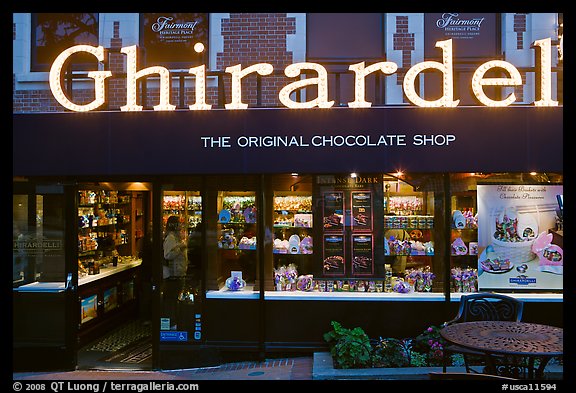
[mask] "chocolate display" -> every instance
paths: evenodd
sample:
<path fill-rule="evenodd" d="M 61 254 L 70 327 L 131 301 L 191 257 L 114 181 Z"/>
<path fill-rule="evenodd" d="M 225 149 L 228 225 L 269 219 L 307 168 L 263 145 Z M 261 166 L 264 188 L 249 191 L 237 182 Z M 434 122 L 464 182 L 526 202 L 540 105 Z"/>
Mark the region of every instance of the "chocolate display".
<path fill-rule="evenodd" d="M 331 256 L 324 259 L 324 269 L 329 271 L 330 269 L 335 270 L 340 269 L 344 262 L 344 258 L 341 256 Z"/>
<path fill-rule="evenodd" d="M 372 261 L 372 259 L 368 257 L 364 256 L 355 256 L 353 259 L 353 268 L 355 271 L 362 270 L 367 270 L 371 269 Z"/>
<path fill-rule="evenodd" d="M 342 217 L 336 214 L 333 214 L 327 217 L 324 217 L 324 229 L 328 229 L 337 228 L 342 226 Z"/>

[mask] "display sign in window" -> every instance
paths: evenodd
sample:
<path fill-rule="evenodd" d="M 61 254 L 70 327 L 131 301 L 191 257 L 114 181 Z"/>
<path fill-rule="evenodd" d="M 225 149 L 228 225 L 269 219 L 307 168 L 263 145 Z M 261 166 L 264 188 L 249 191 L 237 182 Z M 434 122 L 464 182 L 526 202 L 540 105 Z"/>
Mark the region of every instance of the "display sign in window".
<path fill-rule="evenodd" d="M 345 248 L 344 237 L 341 235 L 324 235 L 323 248 L 323 270 L 325 275 L 330 276 L 341 276 L 345 275 Z"/>
<path fill-rule="evenodd" d="M 112 310 L 118 307 L 118 291 L 116 286 L 113 286 L 113 287 L 106 289 L 103 294 L 104 312 L 107 312 Z"/>
<path fill-rule="evenodd" d="M 372 203 L 372 194 L 368 191 L 362 191 L 360 192 L 351 192 L 352 216 L 352 227 L 353 231 L 364 231 L 371 232 L 373 226 Z"/>
<path fill-rule="evenodd" d="M 478 201 L 478 282 L 479 290 L 488 289 L 497 289 L 556 290 L 563 289 L 563 230 L 558 195 L 563 195 L 563 185 L 550 185 L 509 184 L 505 185 L 477 185 Z"/>
<path fill-rule="evenodd" d="M 324 194 L 323 199 L 323 227 L 325 232 L 342 232 L 344 227 L 344 199 L 343 192 L 329 192 Z"/>
<path fill-rule="evenodd" d="M 374 264 L 373 237 L 370 233 L 365 235 L 352 235 L 352 275 L 356 276 L 363 275 L 370 276 L 374 274 Z"/>
<path fill-rule="evenodd" d="M 97 317 L 97 311 L 98 295 L 94 294 L 81 300 L 81 323 L 85 323 Z"/>

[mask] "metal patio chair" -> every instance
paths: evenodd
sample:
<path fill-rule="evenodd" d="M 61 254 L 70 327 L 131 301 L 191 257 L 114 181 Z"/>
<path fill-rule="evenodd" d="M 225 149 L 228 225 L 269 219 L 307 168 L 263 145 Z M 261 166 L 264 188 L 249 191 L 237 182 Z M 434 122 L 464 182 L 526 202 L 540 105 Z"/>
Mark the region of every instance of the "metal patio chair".
<path fill-rule="evenodd" d="M 457 323 L 476 321 L 521 321 L 522 317 L 524 303 L 518 299 L 505 295 L 493 293 L 482 293 L 465 294 L 461 298 L 458 313 L 452 320 L 445 322 L 442 327 Z M 478 371 L 472 369 L 470 361 L 474 359 L 480 361 L 484 358 L 484 353 L 471 350 L 455 344 L 446 343 L 443 352 L 443 372 L 446 373 L 447 364 L 451 354 L 459 353 L 463 355 L 465 368 L 467 373 L 477 373 Z"/>

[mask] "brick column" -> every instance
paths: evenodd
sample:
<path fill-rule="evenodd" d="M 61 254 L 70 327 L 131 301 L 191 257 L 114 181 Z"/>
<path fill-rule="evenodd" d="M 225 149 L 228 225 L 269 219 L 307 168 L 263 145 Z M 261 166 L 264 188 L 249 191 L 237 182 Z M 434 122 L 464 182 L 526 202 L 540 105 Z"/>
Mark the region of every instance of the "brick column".
<path fill-rule="evenodd" d="M 523 40 L 523 35 L 526 31 L 526 14 L 514 14 L 514 32 L 516 32 L 517 36 L 517 46 L 516 44 L 518 50 L 524 49 Z"/>
<path fill-rule="evenodd" d="M 126 55 L 118 52 L 109 52 L 109 69 L 112 73 L 112 77 L 108 79 L 107 101 L 110 110 L 118 110 L 119 107 L 126 104 L 126 81 L 125 76 L 118 76 L 126 72 L 125 65 L 125 59 Z M 119 35 L 120 29 L 120 21 L 114 21 L 113 26 L 113 34 L 110 43 L 110 48 L 119 50 L 122 46 L 122 40 Z"/>
<path fill-rule="evenodd" d="M 402 50 L 402 63 L 397 72 L 397 84 L 402 85 L 405 74 L 411 66 L 412 64 L 411 58 L 412 52 L 415 48 L 415 44 L 414 33 L 409 33 L 408 28 L 408 16 L 396 16 L 396 31 L 393 35 L 393 50 Z"/>

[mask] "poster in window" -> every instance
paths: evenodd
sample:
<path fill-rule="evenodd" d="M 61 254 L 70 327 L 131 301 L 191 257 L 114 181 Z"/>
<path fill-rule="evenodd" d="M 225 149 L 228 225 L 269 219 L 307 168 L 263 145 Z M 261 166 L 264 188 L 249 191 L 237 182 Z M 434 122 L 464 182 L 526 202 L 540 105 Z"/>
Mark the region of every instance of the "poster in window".
<path fill-rule="evenodd" d="M 158 65 L 172 67 L 189 67 L 204 64 L 208 51 L 208 13 L 143 13 L 141 19 L 142 45 L 145 49 L 145 60 L 147 65 Z M 198 53 L 194 46 L 200 42 L 205 49 Z"/>
<path fill-rule="evenodd" d="M 104 312 L 107 312 L 112 310 L 118 307 L 118 293 L 117 288 L 118 287 L 114 286 L 105 290 L 103 294 Z"/>
<path fill-rule="evenodd" d="M 343 192 L 328 192 L 323 194 L 323 228 L 325 232 L 342 232 L 344 227 L 344 199 Z"/>
<path fill-rule="evenodd" d="M 358 235 L 352 235 L 352 275 L 357 276 L 371 276 L 374 272 L 374 266 L 373 261 L 374 257 L 373 242 L 373 238 L 371 234 L 366 234 Z"/>
<path fill-rule="evenodd" d="M 85 323 L 97 317 L 97 303 L 98 298 L 97 293 L 88 297 L 81 299 L 81 323 Z"/>
<path fill-rule="evenodd" d="M 494 289 L 558 290 L 563 289 L 563 232 L 560 224 L 561 214 L 557 195 L 563 195 L 563 185 L 477 185 L 478 207 L 478 280 L 479 290 Z"/>
<path fill-rule="evenodd" d="M 343 235 L 333 234 L 335 235 L 324 235 L 323 248 L 323 269 L 324 275 L 331 276 L 345 276 L 345 248 Z"/>
<path fill-rule="evenodd" d="M 351 191 L 352 217 L 352 227 L 353 231 L 366 231 L 371 232 L 373 220 L 372 215 L 372 193 L 369 191 Z"/>

